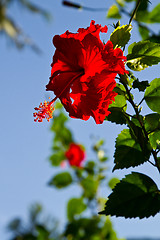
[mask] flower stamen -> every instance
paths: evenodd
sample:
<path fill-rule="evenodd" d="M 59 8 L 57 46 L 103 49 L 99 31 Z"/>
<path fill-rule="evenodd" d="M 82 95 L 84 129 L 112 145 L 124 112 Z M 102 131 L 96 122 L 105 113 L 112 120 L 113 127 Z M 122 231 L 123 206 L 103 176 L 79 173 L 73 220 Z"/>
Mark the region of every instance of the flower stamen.
<path fill-rule="evenodd" d="M 39 121 L 37 122 L 42 122 L 44 118 L 45 119 L 46 118 L 49 123 L 50 119 L 54 118 L 53 117 L 52 115 L 53 115 L 54 108 L 53 106 L 54 100 L 50 101 L 51 102 L 47 101 L 44 101 L 43 105 L 41 102 L 39 106 L 40 107 L 35 107 L 34 109 L 38 112 L 33 113 L 34 119 L 35 117 L 34 121 L 36 122 Z"/>

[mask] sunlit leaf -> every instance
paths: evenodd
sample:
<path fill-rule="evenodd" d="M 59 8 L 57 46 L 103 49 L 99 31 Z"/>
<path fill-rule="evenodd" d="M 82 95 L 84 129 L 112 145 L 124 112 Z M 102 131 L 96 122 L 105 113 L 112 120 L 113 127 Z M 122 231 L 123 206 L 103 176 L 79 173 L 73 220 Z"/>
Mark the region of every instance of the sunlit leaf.
<path fill-rule="evenodd" d="M 151 66 L 159 63 L 160 61 L 160 44 L 151 42 L 149 41 L 142 41 L 135 43 L 131 44 L 128 48 L 127 62 L 127 66 L 131 69 L 135 71 L 139 71 L 143 70 L 149 66 Z"/>
<path fill-rule="evenodd" d="M 125 5 L 125 1 L 123 0 L 116 0 L 117 4 L 118 4 L 122 7 L 126 6 Z"/>
<path fill-rule="evenodd" d="M 118 184 L 120 180 L 117 178 L 111 178 L 108 183 L 108 186 L 112 189 L 116 186 L 117 182 Z"/>
<path fill-rule="evenodd" d="M 120 19 L 121 17 L 118 6 L 116 4 L 112 5 L 109 9 L 107 14 L 107 18 L 113 18 Z"/>

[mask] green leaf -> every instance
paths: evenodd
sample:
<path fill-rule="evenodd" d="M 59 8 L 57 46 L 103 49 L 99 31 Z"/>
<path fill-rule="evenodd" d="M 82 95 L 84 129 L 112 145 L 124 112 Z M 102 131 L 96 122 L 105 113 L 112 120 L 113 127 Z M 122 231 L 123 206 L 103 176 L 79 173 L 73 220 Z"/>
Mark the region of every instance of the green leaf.
<path fill-rule="evenodd" d="M 126 6 L 125 5 L 125 4 L 124 0 L 116 0 L 117 4 L 121 6 L 122 7 Z"/>
<path fill-rule="evenodd" d="M 149 14 L 149 22 L 152 23 L 160 23 L 160 3 L 156 6 L 155 7 Z"/>
<path fill-rule="evenodd" d="M 152 34 L 148 39 L 149 41 L 157 43 L 160 43 L 160 33 L 158 34 Z"/>
<path fill-rule="evenodd" d="M 36 229 L 38 233 L 37 240 L 45 240 L 43 239 L 49 240 L 49 237 L 50 233 L 44 226 L 39 224 L 40 225 L 36 225 Z"/>
<path fill-rule="evenodd" d="M 144 40 L 148 39 L 150 31 L 149 33 L 149 31 L 147 27 L 145 26 L 139 25 L 139 32 L 142 38 L 142 40 Z"/>
<path fill-rule="evenodd" d="M 114 87 L 114 91 L 120 95 L 124 96 L 126 99 L 127 94 L 126 93 L 125 87 L 121 84 L 118 84 L 117 82 L 115 89 Z M 125 103 L 123 99 L 124 105 L 126 104 L 126 101 Z M 117 107 L 119 103 L 118 101 L 117 105 Z M 117 98 L 117 100 L 118 100 L 118 99 Z M 123 106 L 122 105 L 122 107 L 123 107 Z"/>
<path fill-rule="evenodd" d="M 134 218 L 139 217 L 140 219 L 145 217 L 148 218 L 148 217 L 156 215 L 160 210 L 160 193 L 154 181 L 149 177 L 143 174 L 135 172 L 132 172 L 132 174 L 127 175 L 117 184 L 113 190 L 113 192 L 109 195 L 109 199 L 106 203 L 105 210 L 99 213 L 102 214 L 114 216 L 122 216 L 126 218 Z"/>
<path fill-rule="evenodd" d="M 124 86 L 120 84 L 119 85 L 118 83 L 114 89 L 115 92 L 119 94 L 115 97 L 115 101 L 112 102 L 112 105 L 111 103 L 108 110 L 112 113 L 108 115 L 106 119 L 109 121 L 114 122 L 118 123 L 116 124 L 121 124 L 126 123 L 126 122 L 123 112 L 126 111 L 127 107 L 126 100 L 126 92 Z M 118 117 L 119 115 L 119 119 Z"/>
<path fill-rule="evenodd" d="M 111 112 L 106 118 L 106 120 L 119 124 L 126 124 L 126 119 L 125 112 L 127 108 L 126 100 L 125 95 L 125 89 L 123 87 L 119 88 L 121 87 L 119 86 L 123 86 L 119 84 L 114 90 L 115 92 L 120 93 L 123 95 L 118 94 L 115 98 L 115 102 L 111 102 L 113 103 L 110 105 L 108 110 Z"/>
<path fill-rule="evenodd" d="M 158 146 L 160 139 L 160 114 L 154 113 L 153 114 L 149 114 L 145 116 L 145 128 L 148 133 L 149 133 L 149 137 L 150 143 L 153 149 L 156 149 Z"/>
<path fill-rule="evenodd" d="M 83 198 L 74 198 L 70 199 L 67 205 L 67 216 L 70 222 L 71 221 L 75 218 L 75 216 L 80 214 L 86 209 L 86 205 L 83 201 Z"/>
<path fill-rule="evenodd" d="M 122 95 L 118 94 L 115 98 L 115 101 L 111 102 L 113 103 L 108 106 L 113 108 L 116 107 L 118 107 L 124 109 L 126 111 L 127 108 L 126 99 L 125 95 Z M 120 89 L 119 87 L 119 89 L 117 88 L 116 87 L 114 91 L 118 93 L 121 89 L 121 91 L 121 92 L 125 90 L 122 88 Z M 125 94 L 125 92 L 123 93 Z M 118 88 L 118 85 L 117 86 Z"/>
<path fill-rule="evenodd" d="M 107 18 L 113 18 L 120 19 L 121 17 L 118 6 L 116 4 L 112 5 L 109 9 L 107 14 Z"/>
<path fill-rule="evenodd" d="M 126 116 L 123 110 L 120 108 L 113 107 L 113 108 L 111 107 L 108 109 L 111 113 L 106 117 L 106 121 L 107 120 L 114 123 L 119 124 L 126 124 Z"/>
<path fill-rule="evenodd" d="M 148 133 L 158 130 L 160 130 L 160 114 L 156 113 L 151 113 L 153 114 L 149 114 L 145 116 L 145 128 Z"/>
<path fill-rule="evenodd" d="M 146 102 L 148 106 L 152 111 L 160 113 L 160 78 L 157 78 L 155 79 L 150 82 L 150 86 L 146 89 L 144 97 Z"/>
<path fill-rule="evenodd" d="M 145 155 L 141 148 L 139 144 L 135 138 L 134 139 L 129 130 L 130 129 L 124 129 L 118 136 L 116 140 L 116 148 L 114 156 L 115 160 L 114 159 L 115 167 L 114 165 L 113 171 L 116 169 L 120 169 L 138 166 L 148 160 L 150 155 L 147 151 L 146 151 Z"/>
<path fill-rule="evenodd" d="M 57 188 L 63 188 L 69 186 L 72 182 L 72 177 L 69 172 L 64 172 L 60 173 L 54 176 L 49 183 L 50 186 L 52 186 L 52 185 L 56 187 Z"/>
<path fill-rule="evenodd" d="M 143 11 L 148 9 L 149 1 L 150 0 L 141 0 L 140 3 L 139 7 L 138 8 L 137 13 L 139 11 Z"/>
<path fill-rule="evenodd" d="M 99 235 L 101 234 L 99 228 L 100 222 L 100 218 L 96 216 L 92 217 L 94 218 L 82 218 L 74 220 L 73 221 L 68 223 L 65 229 L 64 235 L 68 238 L 66 239 L 72 238 L 72 240 L 95 240 L 94 236 L 98 233 Z"/>
<path fill-rule="evenodd" d="M 97 179 L 96 179 L 91 175 L 89 175 L 81 181 L 81 185 L 83 189 L 84 193 L 83 192 L 84 197 L 91 199 L 94 198 L 98 188 L 98 183 Z"/>
<path fill-rule="evenodd" d="M 117 178 L 111 178 L 108 183 L 108 185 L 112 190 L 116 185 L 116 184 L 120 182 L 121 181 Z"/>
<path fill-rule="evenodd" d="M 73 143 L 72 134 L 71 132 L 65 125 L 68 119 L 64 113 L 60 111 L 60 113 L 56 116 L 53 117 L 53 123 L 51 127 L 51 131 L 53 131 L 55 135 L 54 138 L 54 144 L 58 142 L 61 143 L 59 144 L 68 148 L 69 145 L 72 141 Z"/>
<path fill-rule="evenodd" d="M 59 166 L 63 160 L 65 160 L 66 157 L 65 156 L 64 151 L 58 150 L 60 151 L 58 151 L 50 156 L 49 161 L 50 159 L 51 164 L 54 166 Z"/>
<path fill-rule="evenodd" d="M 85 166 L 84 169 L 86 171 L 88 171 L 86 172 L 92 175 L 94 175 L 95 171 L 95 165 L 96 165 L 94 161 L 88 161 Z"/>
<path fill-rule="evenodd" d="M 149 139 L 152 147 L 153 149 L 157 149 L 157 148 L 160 143 L 160 131 L 156 131 L 154 132 L 149 135 Z"/>
<path fill-rule="evenodd" d="M 131 44 L 128 48 L 127 62 L 127 66 L 131 69 L 135 71 L 139 71 L 143 70 L 149 66 L 155 65 L 159 63 L 160 61 L 160 44 L 151 42 L 149 41 L 142 41 L 135 43 Z"/>
<path fill-rule="evenodd" d="M 110 36 L 110 40 L 113 44 L 114 49 L 116 47 L 122 47 L 126 45 L 130 39 L 131 34 L 130 33 L 131 29 L 132 31 L 132 26 L 130 25 L 122 25 L 124 26 L 120 26 L 115 29 Z"/>
<path fill-rule="evenodd" d="M 145 90 L 149 85 L 149 83 L 146 79 L 146 81 L 139 81 L 139 79 L 136 79 L 133 83 L 132 87 L 135 89 L 137 88 L 139 91 L 145 91 Z"/>

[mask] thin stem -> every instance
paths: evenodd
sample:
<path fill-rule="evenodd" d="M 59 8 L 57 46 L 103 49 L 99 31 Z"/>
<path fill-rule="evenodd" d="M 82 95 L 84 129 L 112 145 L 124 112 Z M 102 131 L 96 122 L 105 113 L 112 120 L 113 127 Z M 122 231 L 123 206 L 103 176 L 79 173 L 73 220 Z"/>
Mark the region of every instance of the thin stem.
<path fill-rule="evenodd" d="M 137 118 L 134 116 L 133 116 L 130 114 L 126 112 L 125 113 L 126 115 L 133 118 Z"/>
<path fill-rule="evenodd" d="M 156 165 L 149 160 L 147 161 L 155 167 Z"/>
<path fill-rule="evenodd" d="M 152 29 L 147 26 L 143 24 L 138 22 L 136 19 L 131 19 L 133 20 L 137 23 L 139 27 L 146 27 L 148 30 L 149 31 L 154 35 L 156 35 L 156 34 Z M 120 12 L 125 14 L 127 16 L 131 17 L 131 14 L 124 9 L 123 10 L 121 7 Z"/>
<path fill-rule="evenodd" d="M 136 11 L 137 11 L 141 1 L 142 0 L 138 0 L 135 8 L 133 12 L 129 21 L 129 23 L 130 25 L 136 13 Z"/>
<path fill-rule="evenodd" d="M 138 108 L 144 100 L 144 96 L 140 102 L 139 101 Z"/>

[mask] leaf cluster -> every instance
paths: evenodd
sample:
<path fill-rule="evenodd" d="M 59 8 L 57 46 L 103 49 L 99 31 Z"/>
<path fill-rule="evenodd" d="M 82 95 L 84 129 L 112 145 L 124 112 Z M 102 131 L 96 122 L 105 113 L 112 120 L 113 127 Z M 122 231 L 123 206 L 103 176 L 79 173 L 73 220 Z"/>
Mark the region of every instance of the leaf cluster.
<path fill-rule="evenodd" d="M 95 239 L 99 240 L 104 239 L 113 240 L 118 240 L 115 232 L 113 229 L 112 224 L 109 218 L 105 219 L 97 215 L 97 208 L 100 208 L 102 200 L 98 195 L 99 188 L 104 184 L 112 188 L 118 182 L 118 178 L 111 179 L 107 182 L 106 175 L 106 163 L 108 159 L 103 148 L 104 142 L 103 140 L 99 140 L 99 141 L 95 143 L 92 149 L 94 151 L 96 158 L 93 160 L 88 160 L 86 159 L 84 164 L 81 168 L 77 167 L 65 168 L 65 171 L 61 169 L 59 172 L 54 174 L 49 183 L 50 187 L 53 187 L 57 189 L 62 189 L 70 186 L 71 188 L 73 184 L 80 188 L 80 195 L 71 197 L 67 203 L 66 212 L 68 222 L 66 225 L 63 235 L 64 239 L 73 239 L 82 240 L 86 239 L 90 240 Z M 74 142 L 72 133 L 67 126 L 67 118 L 63 112 L 60 106 L 56 111 L 58 112 L 54 116 L 53 123 L 51 129 L 54 134 L 53 143 L 53 148 L 52 146 L 53 153 L 50 158 L 52 166 L 59 166 L 63 158 L 57 159 L 58 154 L 64 157 L 64 153 L 71 142 Z M 89 213 L 89 217 L 85 217 L 87 212 Z"/>
<path fill-rule="evenodd" d="M 154 32 L 152 27 L 150 27 L 150 24 L 153 24 L 160 23 L 160 18 L 159 14 L 160 10 L 160 4 L 155 5 L 150 11 L 150 9 L 152 5 L 150 1 L 146 0 L 141 0 L 139 6 L 133 19 L 137 25 L 138 27 L 139 33 L 143 41 L 144 40 L 148 40 L 152 42 L 160 43 L 160 32 Z M 135 0 L 116 0 L 109 8 L 107 12 L 107 18 L 120 19 L 125 15 L 129 17 L 130 18 L 131 17 L 137 3 L 137 1 Z M 135 2 L 135 6 L 134 4 L 132 11 L 128 11 L 129 8 L 131 4 L 130 4 L 131 2 L 133 6 L 133 2 Z"/>
<path fill-rule="evenodd" d="M 119 94 L 115 97 L 115 101 L 110 105 L 109 109 L 111 113 L 106 119 L 117 124 L 122 124 L 128 128 L 123 129 L 116 139 L 114 158 L 114 166 L 113 171 L 119 169 L 132 168 L 140 165 L 146 163 L 152 164 L 160 172 L 159 158 L 160 146 L 160 78 L 153 79 L 150 83 L 148 80 L 140 80 L 135 76 L 133 71 L 142 71 L 151 66 L 156 65 L 160 62 L 160 44 L 142 40 L 144 41 L 132 43 L 128 48 L 127 63 L 129 70 L 128 74 L 120 75 L 117 78 L 119 82 L 114 90 Z M 107 200 L 105 209 L 99 213 L 114 216 L 122 216 L 126 218 L 133 218 L 137 217 L 142 218 L 153 216 L 159 212 L 160 200 L 159 196 L 160 191 L 154 181 L 148 176 L 144 174 L 136 172 L 132 172 L 120 181 L 113 189 Z M 112 34 L 110 39 L 115 47 L 124 47 L 130 38 L 129 25 L 122 26 L 116 25 L 116 28 Z M 135 96 L 134 91 L 136 90 L 142 92 L 143 96 L 140 103 L 136 103 L 134 98 Z M 148 114 L 142 115 L 142 109 L 141 104 L 145 101 L 151 111 Z M 129 103 L 132 106 L 134 113 L 129 113 L 127 107 Z M 148 3 L 145 6 L 147 10 Z M 139 12 L 142 6 L 140 5 Z"/>

